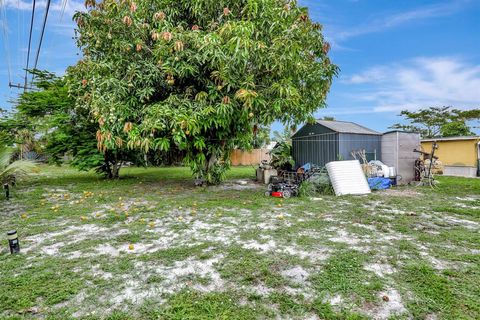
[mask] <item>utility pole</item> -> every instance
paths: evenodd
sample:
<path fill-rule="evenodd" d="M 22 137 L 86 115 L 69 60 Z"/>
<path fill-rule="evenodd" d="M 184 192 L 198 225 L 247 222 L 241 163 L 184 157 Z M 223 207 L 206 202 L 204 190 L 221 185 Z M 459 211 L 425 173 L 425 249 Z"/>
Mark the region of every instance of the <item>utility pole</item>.
<path fill-rule="evenodd" d="M 30 86 L 31 87 L 25 86 L 27 85 L 16 84 L 9 82 L 9 87 L 12 88 L 23 89 L 24 91 L 27 90 L 34 90 L 34 88 Z"/>

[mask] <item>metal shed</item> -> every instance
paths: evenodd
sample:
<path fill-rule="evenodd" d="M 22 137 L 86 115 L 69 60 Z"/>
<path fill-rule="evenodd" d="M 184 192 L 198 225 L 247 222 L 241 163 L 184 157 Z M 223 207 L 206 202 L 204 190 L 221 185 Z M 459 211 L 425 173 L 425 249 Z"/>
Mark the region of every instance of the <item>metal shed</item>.
<path fill-rule="evenodd" d="M 297 167 L 301 166 L 307 163 L 323 166 L 329 162 L 339 160 L 353 160 L 351 152 L 355 150 L 366 150 L 368 160 L 380 159 L 381 155 L 381 140 L 382 134 L 352 122 L 337 121 L 317 120 L 315 124 L 307 124 L 300 129 L 292 136 L 293 156 L 296 162 Z"/>
<path fill-rule="evenodd" d="M 413 151 L 416 149 L 420 149 L 420 134 L 416 133 L 399 131 L 391 131 L 384 134 L 382 138 L 382 162 L 391 167 L 395 167 L 397 175 L 401 177 L 398 181 L 398 184 L 407 184 L 414 180 L 415 175 L 414 168 L 415 161 L 419 158 L 419 154 Z"/>

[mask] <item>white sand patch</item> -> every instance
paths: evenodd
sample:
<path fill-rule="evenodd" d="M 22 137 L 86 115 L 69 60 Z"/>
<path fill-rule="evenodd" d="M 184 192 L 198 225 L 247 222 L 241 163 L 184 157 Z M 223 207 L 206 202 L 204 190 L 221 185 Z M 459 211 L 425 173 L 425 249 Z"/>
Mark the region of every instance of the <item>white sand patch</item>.
<path fill-rule="evenodd" d="M 254 240 L 250 240 L 250 241 L 245 242 L 241 245 L 246 249 L 252 249 L 264 252 L 272 251 L 277 245 L 275 241 L 271 240 L 265 243 L 260 243 Z"/>
<path fill-rule="evenodd" d="M 296 266 L 296 267 L 286 270 L 282 271 L 281 274 L 287 279 L 297 284 L 304 284 L 306 280 L 309 276 L 310 274 L 305 269 L 300 266 Z"/>
<path fill-rule="evenodd" d="M 334 296 L 328 300 L 328 303 L 333 306 L 340 306 L 344 301 L 341 295 L 336 295 Z"/>
<path fill-rule="evenodd" d="M 46 254 L 47 255 L 56 255 L 59 253 L 59 249 L 66 245 L 65 244 L 64 242 L 59 242 L 52 245 L 43 247 L 40 249 L 42 253 Z"/>
<path fill-rule="evenodd" d="M 447 223 L 451 224 L 455 226 L 461 226 L 468 229 L 475 230 L 479 229 L 479 223 L 472 221 L 464 219 L 457 218 L 452 216 L 446 216 L 446 215 L 441 217 L 441 221 L 442 220 Z"/>
<path fill-rule="evenodd" d="M 290 246 L 283 246 L 276 249 L 275 252 L 280 253 L 285 253 L 294 256 L 296 256 L 302 259 L 307 259 L 313 262 L 318 262 L 327 260 L 330 256 L 330 250 L 326 248 L 320 247 L 315 247 L 308 251 L 296 247 Z"/>
<path fill-rule="evenodd" d="M 258 285 L 250 286 L 243 286 L 242 289 L 247 292 L 259 295 L 264 297 L 269 295 L 274 292 L 274 289 L 266 287 L 265 285 L 259 284 Z"/>
<path fill-rule="evenodd" d="M 116 306 L 122 305 L 125 301 L 131 302 L 135 304 L 141 304 L 146 298 L 153 297 L 157 295 L 159 291 L 154 288 L 147 290 L 142 282 L 137 280 L 130 279 L 125 282 L 125 287 L 121 291 L 116 293 L 108 299 Z"/>
<path fill-rule="evenodd" d="M 374 319 L 381 320 L 388 319 L 393 316 L 398 316 L 403 314 L 407 312 L 407 311 L 403 304 L 402 299 L 399 293 L 396 289 L 391 288 L 384 292 L 381 292 L 378 296 L 381 301 L 379 305 L 371 310 L 368 310 L 367 313 Z"/>
<path fill-rule="evenodd" d="M 105 255 L 113 257 L 118 257 L 120 253 L 120 252 L 118 249 L 107 243 L 108 244 L 102 244 L 95 247 L 94 250 L 100 255 Z"/>
<path fill-rule="evenodd" d="M 344 230 L 338 230 L 336 236 L 332 237 L 329 238 L 330 241 L 340 243 L 344 243 L 350 245 L 356 245 L 358 244 L 362 241 L 356 237 L 352 234 Z"/>
<path fill-rule="evenodd" d="M 59 249 L 68 244 L 77 243 L 92 237 L 97 234 L 101 234 L 108 230 L 108 229 L 92 224 L 84 224 L 86 225 L 74 226 L 70 226 L 62 230 L 54 232 L 49 232 L 27 237 L 24 238 L 22 250 L 25 253 L 40 251 L 48 255 L 52 255 L 58 253 Z M 48 246 L 43 245 L 46 242 L 58 242 Z"/>
<path fill-rule="evenodd" d="M 371 263 L 373 264 L 368 264 L 364 266 L 364 270 L 369 271 L 374 273 L 378 276 L 381 277 L 385 277 L 385 275 L 393 274 L 395 271 L 391 265 L 387 264 L 375 263 Z"/>
<path fill-rule="evenodd" d="M 112 273 L 101 270 L 99 266 L 98 265 L 94 265 L 91 270 L 93 274 L 95 277 L 99 277 L 105 280 L 109 280 L 113 278 L 113 277 Z"/>
<path fill-rule="evenodd" d="M 353 226 L 366 229 L 372 231 L 377 231 L 377 228 L 373 225 L 368 225 L 357 223 L 353 223 L 352 226 Z"/>
<path fill-rule="evenodd" d="M 383 208 L 378 210 L 382 211 L 380 212 L 396 215 L 402 215 L 406 214 L 406 211 L 398 209 L 392 208 Z"/>

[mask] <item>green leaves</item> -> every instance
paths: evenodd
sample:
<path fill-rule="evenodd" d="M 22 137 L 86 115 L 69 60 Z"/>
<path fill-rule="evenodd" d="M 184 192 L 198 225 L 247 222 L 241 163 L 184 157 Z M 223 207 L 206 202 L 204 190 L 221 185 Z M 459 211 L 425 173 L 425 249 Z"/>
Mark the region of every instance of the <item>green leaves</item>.
<path fill-rule="evenodd" d="M 78 105 L 86 106 L 98 121 L 102 120 L 102 131 L 112 135 L 108 141 L 124 140 L 129 147 L 145 150 L 156 149 L 164 151 L 181 149 L 187 153 L 186 161 L 198 177 L 206 177 L 210 181 L 218 181 L 227 165 L 216 171 L 221 162 L 228 163 L 228 155 L 231 148 L 253 144 L 253 126 L 267 126 L 276 120 L 286 123 L 302 123 L 316 110 L 324 106 L 327 93 L 338 68 L 330 63 L 325 49 L 326 43 L 318 27 L 309 20 L 305 9 L 297 6 L 295 2 L 271 0 L 143 0 L 137 1 L 135 10 L 126 2 L 99 5 L 89 12 L 76 15 L 75 19 L 78 25 L 77 43 L 84 53 L 84 59 L 70 70 L 72 92 L 77 98 Z M 122 132 L 125 121 L 133 122 L 139 130 L 134 135 Z M 115 150 L 124 148 L 123 144 L 108 143 L 107 147 Z"/>

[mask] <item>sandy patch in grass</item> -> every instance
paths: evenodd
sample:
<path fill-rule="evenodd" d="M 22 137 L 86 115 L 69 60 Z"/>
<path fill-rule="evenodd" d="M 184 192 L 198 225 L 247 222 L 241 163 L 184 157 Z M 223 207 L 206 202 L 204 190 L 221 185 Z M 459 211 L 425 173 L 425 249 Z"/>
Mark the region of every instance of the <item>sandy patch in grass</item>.
<path fill-rule="evenodd" d="M 92 224 L 85 224 L 83 225 L 66 227 L 65 229 L 54 232 L 41 233 L 33 236 L 25 237 L 22 243 L 22 252 L 27 253 L 39 250 L 48 255 L 57 253 L 64 246 L 68 244 L 77 243 L 90 238 L 98 234 L 101 234 L 105 232 L 109 229 Z M 44 245 L 45 242 L 57 242 L 52 245 Z"/>
<path fill-rule="evenodd" d="M 336 236 L 330 237 L 328 239 L 333 242 L 342 243 L 354 246 L 360 244 L 362 240 L 356 237 L 356 235 L 347 232 L 346 230 L 340 229 L 341 230 L 337 230 Z M 336 230 L 331 228 L 328 230 L 331 231 Z"/>
<path fill-rule="evenodd" d="M 391 265 L 382 263 L 371 263 L 373 264 L 368 264 L 364 266 L 364 270 L 372 272 L 376 274 L 376 275 L 380 277 L 384 277 L 387 275 L 393 274 L 395 271 Z"/>
<path fill-rule="evenodd" d="M 393 316 L 398 316 L 403 314 L 407 312 L 407 311 L 403 304 L 401 296 L 396 289 L 391 288 L 383 292 L 380 292 L 378 296 L 380 302 L 379 305 L 374 307 L 369 310 L 366 310 L 366 313 L 372 317 L 373 319 L 384 320 L 391 318 Z"/>
<path fill-rule="evenodd" d="M 306 271 L 303 267 L 299 266 L 296 266 L 292 268 L 281 272 L 282 276 L 296 284 L 304 284 L 306 280 L 310 275 L 310 273 Z"/>

